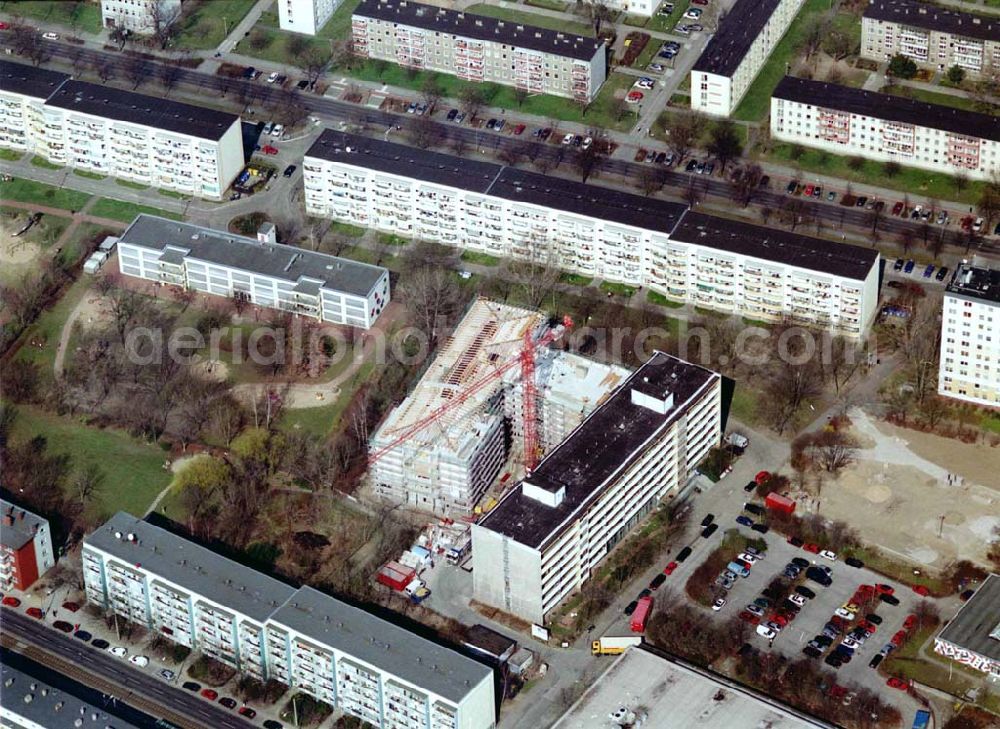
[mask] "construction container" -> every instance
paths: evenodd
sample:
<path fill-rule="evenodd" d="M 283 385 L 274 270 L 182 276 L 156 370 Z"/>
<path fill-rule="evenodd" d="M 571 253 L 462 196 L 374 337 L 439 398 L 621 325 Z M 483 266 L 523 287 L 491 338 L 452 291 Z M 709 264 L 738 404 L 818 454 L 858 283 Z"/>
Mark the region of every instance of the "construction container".
<path fill-rule="evenodd" d="M 403 591 L 414 579 L 416 575 L 416 570 L 396 562 L 388 562 L 380 568 L 376 576 L 376 580 L 380 583 L 389 587 L 394 590 Z"/>
<path fill-rule="evenodd" d="M 770 509 L 787 514 L 792 514 L 797 506 L 795 501 L 775 492 L 771 492 L 765 499 L 765 505 Z"/>

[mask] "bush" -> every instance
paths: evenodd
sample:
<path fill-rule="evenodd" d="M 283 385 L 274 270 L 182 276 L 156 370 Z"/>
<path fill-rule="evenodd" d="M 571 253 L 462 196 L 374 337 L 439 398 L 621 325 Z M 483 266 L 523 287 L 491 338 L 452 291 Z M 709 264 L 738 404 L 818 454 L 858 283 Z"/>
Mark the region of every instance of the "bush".
<path fill-rule="evenodd" d="M 957 86 L 961 84 L 965 77 L 965 71 L 959 65 L 954 65 L 947 70 L 946 77 L 949 82 Z"/>
<path fill-rule="evenodd" d="M 918 70 L 914 61 L 907 57 L 901 54 L 896 54 L 890 61 L 888 68 L 888 74 L 895 77 L 905 79 L 911 79 L 916 75 Z"/>

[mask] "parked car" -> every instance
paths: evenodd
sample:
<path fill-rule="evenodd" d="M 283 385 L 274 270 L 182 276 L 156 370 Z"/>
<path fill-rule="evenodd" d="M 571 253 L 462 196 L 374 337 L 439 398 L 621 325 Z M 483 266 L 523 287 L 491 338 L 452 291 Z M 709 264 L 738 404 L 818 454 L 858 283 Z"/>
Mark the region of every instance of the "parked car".
<path fill-rule="evenodd" d="M 923 278 L 930 278 L 935 268 L 935 264 L 928 264 L 925 268 L 922 274 Z"/>
<path fill-rule="evenodd" d="M 745 516 L 741 515 L 741 516 L 736 517 L 735 521 L 739 524 L 745 526 L 751 527 L 755 524 L 752 520 Z"/>
<path fill-rule="evenodd" d="M 714 514 L 708 514 L 702 519 L 701 524 L 702 528 L 706 527 L 714 521 Z"/>
<path fill-rule="evenodd" d="M 264 720 L 263 725 L 264 729 L 283 729 L 283 725 L 279 722 L 274 720 Z"/>
<path fill-rule="evenodd" d="M 128 652 L 126 648 L 119 646 L 115 646 L 108 649 L 108 652 L 115 656 L 120 658 L 124 658 L 127 656 Z"/>
<path fill-rule="evenodd" d="M 286 178 L 290 178 L 294 173 L 297 168 L 297 165 L 288 165 L 283 172 L 283 176 Z"/>
<path fill-rule="evenodd" d="M 723 597 L 717 597 L 713 602 L 712 607 L 713 611 L 720 611 L 724 607 L 726 603 L 726 599 Z"/>
<path fill-rule="evenodd" d="M 78 603 L 67 601 L 61 604 L 61 608 L 74 613 L 80 610 L 80 606 Z"/>
<path fill-rule="evenodd" d="M 752 524 L 750 528 L 754 531 L 761 534 L 767 534 L 770 529 L 768 525 L 760 523 Z"/>
<path fill-rule="evenodd" d="M 44 615 L 43 611 L 37 607 L 30 607 L 26 610 L 26 614 L 31 617 L 37 619 L 43 619 Z"/>
<path fill-rule="evenodd" d="M 667 575 L 660 573 L 653 578 L 649 585 L 650 589 L 655 591 L 661 586 L 666 579 Z"/>
<path fill-rule="evenodd" d="M 21 601 L 17 598 L 13 596 L 5 596 L 2 600 L 2 605 L 14 608 L 20 607 Z"/>
<path fill-rule="evenodd" d="M 140 667 L 144 667 L 148 665 L 149 661 L 148 657 L 141 655 L 134 655 L 129 659 L 131 663 Z"/>
<path fill-rule="evenodd" d="M 272 72 L 267 78 L 267 83 L 272 84 L 279 78 L 279 76 L 278 72 Z"/>
<path fill-rule="evenodd" d="M 230 697 L 223 697 L 218 700 L 218 703 L 226 708 L 231 710 L 236 708 L 237 704 L 235 700 Z"/>
<path fill-rule="evenodd" d="M 872 657 L 869 663 L 869 667 L 876 669 L 884 659 L 884 656 L 881 654 L 877 654 Z"/>
<path fill-rule="evenodd" d="M 795 587 L 795 592 L 800 595 L 810 600 L 816 598 L 816 593 L 804 585 L 800 585 Z"/>
<path fill-rule="evenodd" d="M 823 550 L 819 552 L 819 556 L 825 559 L 832 561 L 836 561 L 836 553 L 830 550 Z"/>
<path fill-rule="evenodd" d="M 880 594 L 879 597 L 880 601 L 889 605 L 894 606 L 899 605 L 899 599 L 892 595 L 884 594 Z"/>
<path fill-rule="evenodd" d="M 200 684 L 192 681 L 182 683 L 182 688 L 194 692 L 200 692 L 201 688 Z"/>
<path fill-rule="evenodd" d="M 807 543 L 802 546 L 804 551 L 815 554 L 819 554 L 820 550 L 819 544 L 811 543 Z"/>
<path fill-rule="evenodd" d="M 949 271 L 948 266 L 939 268 L 935 278 L 939 282 L 944 281 Z"/>
<path fill-rule="evenodd" d="M 61 632 L 69 634 L 73 631 L 73 625 L 66 621 L 58 620 L 53 623 L 53 627 Z"/>
<path fill-rule="evenodd" d="M 749 493 L 755 490 L 757 486 L 756 482 L 750 481 L 745 485 L 743 490 L 748 493 Z"/>
<path fill-rule="evenodd" d="M 271 136 L 279 139 L 282 135 L 285 127 L 281 124 L 276 124 L 271 132 Z"/>
<path fill-rule="evenodd" d="M 83 630 L 78 630 L 73 633 L 74 637 L 85 642 L 89 642 L 92 638 L 92 634 L 87 631 Z"/>
<path fill-rule="evenodd" d="M 252 719 L 256 717 L 256 711 L 250 707 L 244 706 L 237 710 L 239 714 L 249 719 Z"/>
<path fill-rule="evenodd" d="M 46 40 L 57 41 L 60 37 L 57 33 L 51 32 L 46 32 L 42 34 L 42 38 Z"/>
<path fill-rule="evenodd" d="M 518 136 L 522 134 L 526 130 L 526 125 L 522 123 L 519 123 L 512 128 L 513 135 Z"/>
<path fill-rule="evenodd" d="M 625 607 L 624 611 L 624 615 L 629 616 L 634 612 L 638 605 L 638 601 L 632 601 Z"/>
<path fill-rule="evenodd" d="M 168 681 L 172 681 L 176 676 L 175 672 L 171 670 L 167 669 L 161 669 L 158 673 L 158 675 Z"/>
<path fill-rule="evenodd" d="M 206 688 L 200 691 L 200 695 L 205 698 L 211 701 L 216 701 L 218 698 L 218 692 L 210 688 Z"/>
<path fill-rule="evenodd" d="M 678 566 L 678 561 L 671 561 L 664 569 L 662 575 L 668 576 L 672 574 Z"/>
<path fill-rule="evenodd" d="M 756 630 L 757 634 L 769 640 L 773 640 L 777 636 L 777 632 L 771 627 L 764 625 L 757 625 Z"/>
<path fill-rule="evenodd" d="M 916 263 L 910 258 L 905 264 L 904 269 L 904 273 L 908 274 L 912 272 Z"/>
<path fill-rule="evenodd" d="M 909 690 L 910 685 L 908 681 L 897 677 L 891 677 L 887 680 L 886 685 L 892 688 L 905 691 Z"/>
<path fill-rule="evenodd" d="M 848 557 L 844 560 L 846 565 L 856 568 L 861 568 L 864 566 L 864 562 L 854 557 Z"/>
<path fill-rule="evenodd" d="M 98 638 L 93 640 L 90 644 L 95 648 L 101 650 L 107 650 L 110 646 L 109 642 L 103 639 Z"/>
<path fill-rule="evenodd" d="M 683 548 L 678 554 L 676 558 L 676 562 L 684 562 L 690 555 L 692 551 L 692 548 L 688 546 Z"/>
<path fill-rule="evenodd" d="M 713 523 L 707 526 L 706 528 L 702 530 L 701 535 L 704 538 L 708 538 L 712 536 L 718 529 L 718 524 Z"/>

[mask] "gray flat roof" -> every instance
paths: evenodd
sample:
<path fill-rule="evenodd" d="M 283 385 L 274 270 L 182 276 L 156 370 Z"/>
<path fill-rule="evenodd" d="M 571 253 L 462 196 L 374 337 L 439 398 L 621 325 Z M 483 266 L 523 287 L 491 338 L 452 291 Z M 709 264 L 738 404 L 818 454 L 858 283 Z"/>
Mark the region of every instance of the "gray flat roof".
<path fill-rule="evenodd" d="M 608 188 L 491 163 L 465 159 L 451 154 L 418 149 L 405 145 L 327 129 L 305 155 L 363 168 L 403 176 L 521 203 L 534 204 L 626 225 L 669 233 L 687 208 L 684 204 L 649 198 Z"/>
<path fill-rule="evenodd" d="M 0 544 L 14 550 L 20 549 L 34 538 L 36 526 L 40 527 L 48 523 L 46 519 L 4 500 L 0 500 Z M 5 519 L 9 516 L 13 519 L 13 523 L 10 527 L 1 519 Z"/>
<path fill-rule="evenodd" d="M 773 97 L 849 113 L 924 127 L 1000 142 L 1000 124 L 995 116 L 925 102 L 913 99 L 808 79 L 785 76 L 773 91 Z"/>
<path fill-rule="evenodd" d="M 69 80 L 57 89 L 47 101 L 47 105 L 119 121 L 128 122 L 213 141 L 217 141 L 239 120 L 239 116 L 224 112 L 92 83 L 74 80 Z"/>
<path fill-rule="evenodd" d="M 865 280 L 873 267 L 878 265 L 879 254 L 877 250 L 805 236 L 798 233 L 760 226 L 737 220 L 717 217 L 688 211 L 670 237 L 676 241 L 700 245 L 719 250 L 861 281 Z"/>
<path fill-rule="evenodd" d="M 958 265 L 946 289 L 949 294 L 976 299 L 995 304 L 1000 304 L 1000 268 L 993 269 L 964 262 Z"/>
<path fill-rule="evenodd" d="M 454 650 L 440 645 L 364 610 L 324 594 L 310 587 L 303 587 L 273 614 L 272 622 L 291 629 L 320 645 L 335 648 L 368 664 L 379 668 L 419 687 L 457 703 L 484 680 L 492 681 L 492 669 Z"/>
<path fill-rule="evenodd" d="M 717 32 L 711 39 L 691 70 L 700 71 L 730 77 L 736 70 L 781 0 L 738 0 L 729 13 L 723 17 Z"/>
<path fill-rule="evenodd" d="M 547 506 L 523 493 L 523 482 L 514 488 L 479 524 L 484 527 L 532 548 L 540 548 L 558 535 L 575 513 L 601 495 L 606 484 L 641 456 L 649 440 L 684 414 L 691 399 L 703 395 L 720 376 L 716 372 L 657 351 L 626 380 L 559 445 L 545 457 L 525 482 L 551 492 L 566 488 L 562 504 L 555 507 Z M 632 389 L 657 398 L 673 395 L 673 404 L 664 415 L 632 401 Z"/>
<path fill-rule="evenodd" d="M 70 78 L 68 74 L 5 60 L 0 60 L 0 90 L 30 96 L 41 99 L 46 99 L 65 81 Z"/>
<path fill-rule="evenodd" d="M 872 0 L 864 12 L 863 17 L 885 22 L 894 22 L 938 32 L 945 32 L 978 39 L 997 41 L 1000 37 L 1000 21 L 981 15 L 941 7 L 913 0 Z"/>
<path fill-rule="evenodd" d="M 406 0 L 362 0 L 355 10 L 354 15 L 420 28 L 440 34 L 460 36 L 477 40 L 494 42 L 562 56 L 589 62 L 603 47 L 603 41 L 590 37 L 525 24 Z"/>
<path fill-rule="evenodd" d="M 261 243 L 257 239 L 141 213 L 129 226 L 119 239 L 119 244 L 129 244 L 160 251 L 169 246 L 190 251 L 186 257 L 294 282 L 304 277 L 322 281 L 325 288 L 366 298 L 388 269 L 278 243 Z M 181 257 L 173 250 L 166 254 L 173 262 L 180 263 Z"/>
<path fill-rule="evenodd" d="M 186 590 L 263 624 L 277 608 L 295 593 L 295 588 L 186 539 L 122 511 L 83 539 L 86 544 L 109 554 L 127 565 L 141 564 L 142 568 Z M 127 541 L 127 534 L 135 534 L 136 541 Z"/>
<path fill-rule="evenodd" d="M 970 599 L 961 607 L 957 613 L 938 635 L 938 639 L 1000 662 L 1000 575 L 991 574 Z"/>

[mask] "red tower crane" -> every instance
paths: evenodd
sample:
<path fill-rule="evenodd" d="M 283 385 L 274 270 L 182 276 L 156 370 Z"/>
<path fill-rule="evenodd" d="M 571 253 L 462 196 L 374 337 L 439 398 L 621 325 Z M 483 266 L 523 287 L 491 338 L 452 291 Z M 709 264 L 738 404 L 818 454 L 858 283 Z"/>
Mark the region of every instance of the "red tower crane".
<path fill-rule="evenodd" d="M 570 317 L 564 317 L 561 325 L 550 329 L 536 341 L 532 341 L 530 329 L 525 332 L 521 351 L 518 356 L 500 365 L 471 384 L 427 415 L 404 428 L 391 442 L 368 454 L 369 467 L 395 448 L 442 418 L 509 371 L 520 364 L 523 393 L 523 429 L 525 468 L 528 473 L 537 465 L 539 454 L 537 431 L 537 405 L 536 401 L 537 391 L 534 380 L 536 351 L 559 339 L 572 325 Z"/>

